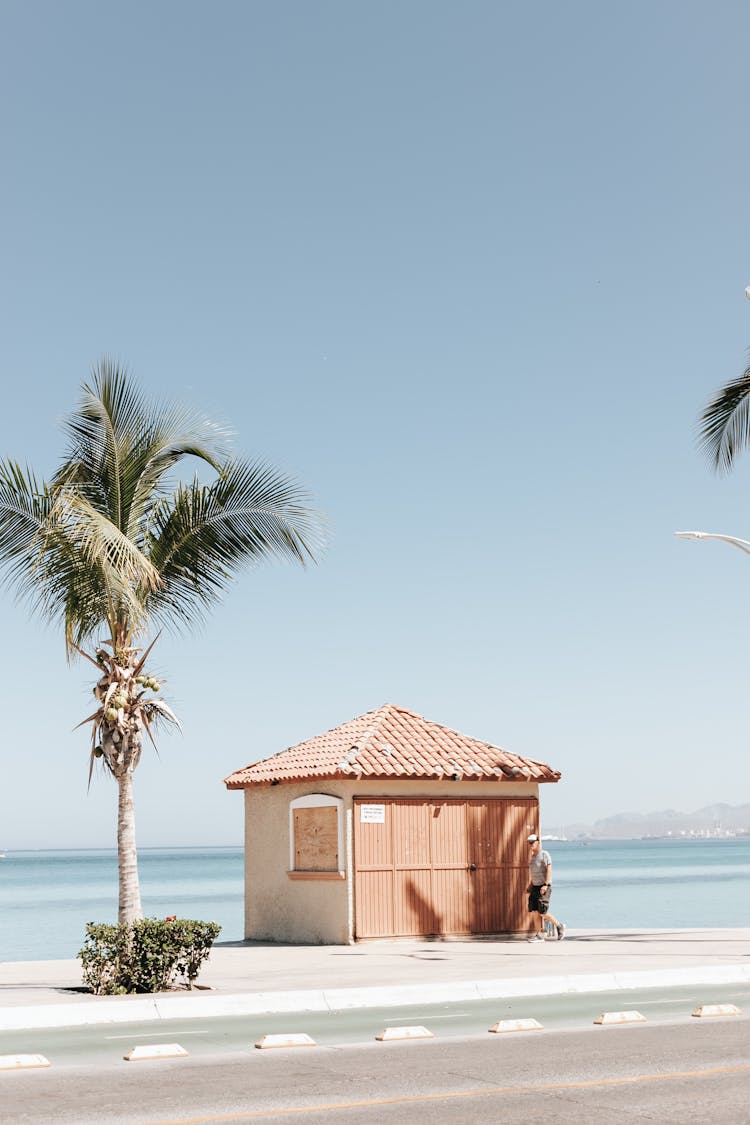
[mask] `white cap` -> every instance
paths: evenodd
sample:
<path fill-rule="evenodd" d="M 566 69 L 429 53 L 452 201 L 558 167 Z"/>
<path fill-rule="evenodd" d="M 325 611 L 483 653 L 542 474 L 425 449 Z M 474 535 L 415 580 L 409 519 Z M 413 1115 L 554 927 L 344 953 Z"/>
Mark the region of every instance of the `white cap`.
<path fill-rule="evenodd" d="M 537 834 L 532 834 L 528 836 L 528 842 L 532 843 L 538 841 L 539 838 Z"/>

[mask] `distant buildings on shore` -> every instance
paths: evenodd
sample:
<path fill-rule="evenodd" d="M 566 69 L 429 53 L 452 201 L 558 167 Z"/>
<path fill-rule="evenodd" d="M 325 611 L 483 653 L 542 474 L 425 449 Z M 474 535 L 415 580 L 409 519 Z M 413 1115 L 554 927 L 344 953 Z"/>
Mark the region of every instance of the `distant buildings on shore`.
<path fill-rule="evenodd" d="M 740 829 L 724 828 L 719 825 L 712 828 L 703 828 L 685 829 L 677 831 L 670 831 L 657 835 L 647 834 L 641 838 L 645 839 L 654 838 L 693 838 L 697 839 L 728 838 L 740 838 L 750 836 L 750 828 Z"/>
<path fill-rule="evenodd" d="M 571 833 L 561 832 L 543 833 L 542 840 L 548 842 L 566 841 L 579 842 L 583 841 L 669 839 L 750 839 L 750 827 L 743 828 L 725 827 L 720 824 L 710 827 L 699 827 L 683 829 L 672 829 L 643 831 L 620 829 L 616 831 L 601 830 L 595 827 L 587 828 L 578 827 Z"/>
<path fill-rule="evenodd" d="M 543 826 L 548 839 L 573 840 L 583 839 L 624 840 L 663 838 L 676 839 L 726 839 L 750 837 L 750 803 L 739 805 L 717 803 L 689 813 L 668 809 L 644 813 L 626 812 L 607 816 L 589 824 L 565 822 Z"/>

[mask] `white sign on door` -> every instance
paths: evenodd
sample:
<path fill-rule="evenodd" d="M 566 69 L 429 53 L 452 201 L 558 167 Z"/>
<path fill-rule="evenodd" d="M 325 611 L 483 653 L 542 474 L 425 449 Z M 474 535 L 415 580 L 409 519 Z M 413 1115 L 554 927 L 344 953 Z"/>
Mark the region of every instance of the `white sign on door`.
<path fill-rule="evenodd" d="M 360 804 L 360 819 L 361 823 L 385 823 L 385 806 L 381 804 Z"/>

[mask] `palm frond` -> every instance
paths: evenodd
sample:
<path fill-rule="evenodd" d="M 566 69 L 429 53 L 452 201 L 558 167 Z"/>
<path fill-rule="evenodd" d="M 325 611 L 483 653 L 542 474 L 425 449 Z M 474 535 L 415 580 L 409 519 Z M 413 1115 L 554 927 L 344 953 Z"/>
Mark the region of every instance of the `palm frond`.
<path fill-rule="evenodd" d="M 726 472 L 730 470 L 737 454 L 750 444 L 750 365 L 741 375 L 728 383 L 718 391 L 705 408 L 699 423 L 699 445 L 706 453 L 717 470 Z"/>
<path fill-rule="evenodd" d="M 112 616 L 112 603 L 100 570 L 84 558 L 79 546 L 67 537 L 64 530 L 57 525 L 48 532 L 44 552 L 40 556 L 34 571 L 35 585 L 34 607 L 41 615 L 49 620 L 61 619 L 64 625 L 65 638 L 69 656 L 76 646 L 80 646 L 101 630 L 103 624 L 110 623 Z"/>
<path fill-rule="evenodd" d="M 145 665 L 147 659 L 158 640 L 160 635 L 160 631 L 149 644 L 133 668 L 133 678 L 139 675 Z"/>
<path fill-rule="evenodd" d="M 6 583 L 14 588 L 19 600 L 28 602 L 34 611 L 53 619 L 59 616 L 66 622 L 68 617 L 67 605 L 79 602 L 85 616 L 101 616 L 102 603 L 94 576 L 88 567 L 82 567 L 80 553 L 68 539 L 56 514 L 57 494 L 49 486 L 38 483 L 34 475 L 11 461 L 0 462 L 0 562 Z"/>
<path fill-rule="evenodd" d="M 218 471 L 226 455 L 228 431 L 181 403 L 162 403 L 148 398 L 131 379 L 126 370 L 104 357 L 93 370 L 91 382 L 84 385 L 82 401 L 65 425 L 69 440 L 68 456 L 55 479 L 55 483 L 75 486 L 122 531 L 137 542 L 154 500 L 159 498 L 163 476 L 183 457 L 193 455 Z"/>
<path fill-rule="evenodd" d="M 99 663 L 77 644 L 73 643 L 70 647 L 74 649 L 81 656 L 90 662 L 95 667 L 101 671 Z"/>
<path fill-rule="evenodd" d="M 55 513 L 65 527 L 71 542 L 76 543 L 80 548 L 84 558 L 99 566 L 105 576 L 110 576 L 111 585 L 128 598 L 128 591 L 140 585 L 149 588 L 157 586 L 160 581 L 158 572 L 150 561 L 127 535 L 83 496 L 65 488 L 58 493 Z"/>
<path fill-rule="evenodd" d="M 227 432 L 185 406 L 153 403 L 133 384 L 126 371 L 110 360 L 101 360 L 83 389 L 83 399 L 65 425 L 69 441 L 68 455 L 50 484 L 41 483 L 14 462 L 0 462 L 0 571 L 40 615 L 63 622 L 69 655 L 107 627 L 113 643 L 126 644 L 151 621 L 191 627 L 234 579 L 240 568 L 275 556 L 302 564 L 316 557 L 324 542 L 322 518 L 311 508 L 308 495 L 294 479 L 260 461 L 226 460 Z M 217 473 L 212 483 L 179 484 L 171 495 L 165 474 L 186 456 L 194 456 Z"/>
<path fill-rule="evenodd" d="M 113 631 L 116 622 L 127 621 L 129 630 L 139 628 L 147 614 L 142 592 L 158 584 L 158 573 L 134 543 L 79 493 L 61 489 L 56 502 L 55 514 L 64 530 L 64 543 L 71 554 L 66 586 L 66 620 L 71 622 L 73 629 L 65 629 L 69 647 L 76 647 L 89 632 L 92 621 L 88 601 L 100 623 L 105 620 Z M 67 559 L 55 559 L 57 571 L 64 570 Z M 81 633 L 78 627 L 85 622 L 85 632 Z"/>
<path fill-rule="evenodd" d="M 144 727 L 151 742 L 158 756 L 158 747 L 153 735 L 150 722 L 147 714 L 145 710 L 143 710 L 142 715 Z"/>
<path fill-rule="evenodd" d="M 70 441 L 69 454 L 55 478 L 55 484 L 75 485 L 88 489 L 91 502 L 102 508 L 117 527 L 122 527 L 123 505 L 121 471 L 122 447 L 121 434 L 129 428 L 137 434 L 147 419 L 146 403 L 141 392 L 128 378 L 127 371 L 104 357 L 92 372 L 92 382 L 84 384 L 82 398 L 78 410 L 68 418 L 64 426 Z"/>
<path fill-rule="evenodd" d="M 44 536 L 54 499 L 46 486 L 38 483 L 33 473 L 11 460 L 0 461 L 0 565 L 9 570 L 11 574 L 21 574 L 36 558 L 40 541 Z"/>
<path fill-rule="evenodd" d="M 260 461 L 233 460 L 213 484 L 202 486 L 196 479 L 191 486 L 180 486 L 174 495 L 154 509 L 151 530 L 153 538 L 148 554 L 160 574 L 161 584 L 147 596 L 151 613 L 171 623 L 190 624 L 203 609 L 217 600 L 241 568 L 274 557 L 301 563 L 314 560 L 324 541 L 321 517 L 311 509 L 306 491 L 292 478 Z"/>
<path fill-rule="evenodd" d="M 68 649 L 81 643 L 109 617 L 111 602 L 101 569 L 85 557 L 79 537 L 71 533 L 70 521 L 61 518 L 63 489 L 38 483 L 33 475 L 12 462 L 0 462 L 0 562 L 6 583 L 14 588 L 19 599 L 28 603 L 33 611 L 50 620 L 63 621 Z"/>
<path fill-rule="evenodd" d="M 177 727 L 180 731 L 182 729 L 180 721 L 170 707 L 160 698 L 150 699 L 143 707 L 144 719 L 147 715 L 149 723 L 157 725 L 160 722 L 166 722 Z"/>

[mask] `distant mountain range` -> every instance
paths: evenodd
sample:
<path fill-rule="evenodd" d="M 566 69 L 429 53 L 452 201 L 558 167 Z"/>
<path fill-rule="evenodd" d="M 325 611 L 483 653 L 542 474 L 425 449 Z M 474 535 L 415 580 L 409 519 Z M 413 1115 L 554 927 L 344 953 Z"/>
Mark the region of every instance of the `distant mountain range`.
<path fill-rule="evenodd" d="M 750 834 L 750 803 L 737 806 L 721 803 L 707 806 L 691 813 L 684 813 L 671 809 L 646 813 L 621 813 L 598 820 L 591 825 L 581 824 L 568 824 L 556 827 L 543 825 L 545 835 L 555 835 L 572 839 L 582 836 L 603 839 L 639 839 L 644 837 L 685 836 L 729 836 Z"/>

